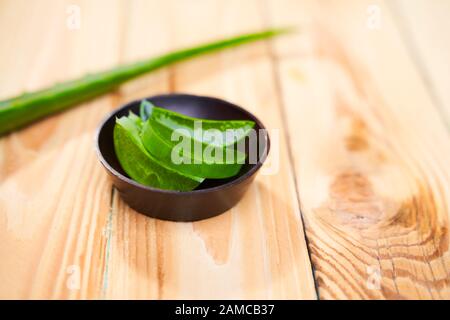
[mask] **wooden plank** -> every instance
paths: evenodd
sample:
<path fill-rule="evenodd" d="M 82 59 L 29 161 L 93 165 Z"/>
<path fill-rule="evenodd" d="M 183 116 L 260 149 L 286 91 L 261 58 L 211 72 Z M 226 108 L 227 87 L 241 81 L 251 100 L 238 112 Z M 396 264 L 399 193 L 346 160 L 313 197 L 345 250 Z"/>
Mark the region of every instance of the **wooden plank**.
<path fill-rule="evenodd" d="M 272 65 L 264 45 L 260 44 L 194 61 L 185 65 L 144 77 L 124 87 L 119 91 L 33 125 L 0 140 L 0 256 L 4 257 L 0 266 L 0 297 L 5 298 L 315 298 L 315 290 L 298 207 L 293 177 L 289 167 L 285 139 L 280 137 L 280 172 L 276 175 L 259 177 L 241 203 L 228 213 L 216 218 L 196 223 L 174 223 L 154 220 L 138 214 L 126 206 L 113 190 L 94 154 L 92 140 L 96 126 L 107 112 L 122 102 L 139 97 L 174 90 L 221 96 L 240 104 L 253 111 L 271 128 L 283 128 L 276 91 L 272 84 Z M 25 89 L 34 89 L 60 80 L 196 42 L 262 27 L 258 2 L 182 1 L 164 3 L 144 1 L 85 1 L 35 2 L 3 1 L 0 22 L 2 28 L 0 92 L 1 97 L 17 93 Z M 65 27 L 67 6 L 74 3 L 81 8 L 82 29 L 70 31 Z M 23 64 L 19 69 L 12 62 L 18 53 Z M 16 26 L 18 35 L 6 32 Z M 32 17 L 23 15 L 25 11 L 34 13 Z"/>
<path fill-rule="evenodd" d="M 108 270 L 105 274 L 105 298 L 112 298 L 310 298 L 315 298 L 315 290 L 297 202 L 294 191 L 293 177 L 289 170 L 285 140 L 280 138 L 280 174 L 270 176 L 259 176 L 244 199 L 234 208 L 222 216 L 195 223 L 174 223 L 145 218 L 124 205 L 118 197 L 114 197 L 113 210 L 111 214 L 110 254 L 106 262 Z M 217 96 L 231 100 L 254 112 L 271 128 L 278 128 L 282 126 L 276 93 L 272 84 L 272 67 L 264 46 L 260 44 L 207 57 L 184 64 L 171 69 L 169 85 L 170 90 Z M 168 48 L 182 46 L 203 41 L 208 38 L 229 35 L 262 27 L 261 15 L 254 11 L 258 6 L 258 1 L 194 1 L 178 1 L 158 4 L 159 26 L 153 29 L 163 33 Z M 150 32 L 141 26 L 130 26 L 127 34 L 135 35 L 135 43 L 127 43 L 126 52 L 132 54 Z M 150 17 L 145 2 L 134 2 L 132 20 L 147 21 Z"/>
<path fill-rule="evenodd" d="M 450 10 L 450 2 L 445 0 L 436 0 L 432 1 L 420 0 L 404 1 L 406 0 L 397 0 L 389 3 L 393 10 L 402 35 L 410 50 L 411 55 L 420 70 L 421 75 L 434 99 L 434 103 L 442 114 L 443 120 L 450 131 L 450 92 L 448 89 L 450 70 L 450 66 L 448 62 L 450 58 L 450 42 L 446 41 L 447 37 L 447 33 L 450 28 L 450 21 L 448 17 Z"/>
<path fill-rule="evenodd" d="M 0 267 L 0 298 L 89 298 L 100 297 L 102 293 L 104 256 L 107 252 L 106 229 L 111 200 L 111 185 L 96 157 L 93 144 L 94 133 L 99 123 L 109 111 L 118 106 L 121 100 L 119 94 L 110 94 L 69 111 L 49 118 L 8 136 L 0 140 L 0 234 L 2 263 Z M 116 65 L 121 61 L 123 18 L 122 3 L 106 1 L 51 1 L 35 3 L 24 1 L 1 2 L 8 9 L 5 19 L 1 19 L 2 26 L 1 61 L 6 62 L 2 67 L 1 79 L 2 87 L 2 97 L 48 85 L 54 82 Z M 73 3 L 81 8 L 81 30 L 72 30 L 66 27 L 67 9 Z M 148 83 L 147 93 L 160 90 L 160 75 L 156 74 Z M 12 28 L 17 28 L 20 35 L 9 32 Z"/>
<path fill-rule="evenodd" d="M 450 298 L 449 212 L 450 138 L 396 26 L 388 7 L 381 1 L 306 1 L 270 0 L 266 12 L 269 22 L 276 25 L 288 23 L 299 26 L 301 32 L 295 36 L 275 41 L 276 57 L 290 137 L 302 210 L 320 297 L 324 299 L 343 298 L 366 299 L 414 298 L 437 299 Z M 380 12 L 380 25 L 375 19 L 374 12 Z"/>
<path fill-rule="evenodd" d="M 101 234 L 109 208 L 111 187 L 97 161 L 93 146 L 93 134 L 99 122 L 118 101 L 113 94 L 88 103 L 65 113 L 50 117 L 0 140 L 0 255 L 2 259 L 0 266 L 0 298 L 74 298 L 97 294 L 102 280 L 100 271 L 97 267 L 104 245 Z M 3 2 L 1 23 L 2 39 L 0 51 L 2 64 L 1 83 L 2 97 L 41 87 L 91 71 L 112 66 L 118 63 L 120 9 L 117 2 L 105 1 L 48 1 L 44 2 L 14 1 Z M 79 30 L 69 29 L 66 24 L 67 9 L 70 4 L 78 5 L 81 9 L 82 26 Z M 104 24 L 99 26 L 95 18 L 101 18 Z M 100 37 L 102 46 L 97 45 Z"/>

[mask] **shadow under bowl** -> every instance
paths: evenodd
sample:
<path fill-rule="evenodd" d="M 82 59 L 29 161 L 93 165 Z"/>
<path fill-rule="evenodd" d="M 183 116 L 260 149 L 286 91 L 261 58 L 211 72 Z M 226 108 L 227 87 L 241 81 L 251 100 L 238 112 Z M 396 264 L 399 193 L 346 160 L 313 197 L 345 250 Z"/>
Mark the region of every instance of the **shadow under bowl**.
<path fill-rule="evenodd" d="M 142 99 L 130 102 L 111 113 L 103 122 L 98 129 L 96 139 L 96 146 L 98 158 L 112 179 L 113 184 L 125 202 L 132 208 L 145 215 L 159 219 L 175 221 L 195 221 L 215 216 L 224 212 L 233 207 L 242 197 L 249 187 L 259 169 L 265 160 L 270 148 L 270 140 L 263 124 L 253 115 L 241 107 L 217 98 L 184 94 L 168 94 L 145 98 L 158 107 L 165 108 L 192 117 L 216 120 L 251 120 L 255 122 L 255 126 L 258 149 L 258 158 L 255 164 L 247 163 L 243 165 L 238 175 L 225 179 L 207 179 L 194 190 L 186 192 L 159 189 L 143 185 L 131 179 L 123 170 L 116 156 L 113 139 L 113 133 L 116 117 L 127 116 L 130 110 L 139 115 L 139 107 Z M 258 134 L 262 128 L 262 134 Z"/>

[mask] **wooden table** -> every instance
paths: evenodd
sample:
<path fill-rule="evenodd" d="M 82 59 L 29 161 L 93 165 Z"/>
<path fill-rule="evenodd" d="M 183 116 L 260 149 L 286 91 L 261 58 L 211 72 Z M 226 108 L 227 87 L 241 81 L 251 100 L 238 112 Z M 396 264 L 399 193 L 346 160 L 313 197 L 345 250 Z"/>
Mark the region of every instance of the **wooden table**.
<path fill-rule="evenodd" d="M 450 298 L 449 208 L 450 204 L 450 44 L 448 40 L 450 1 L 390 1 L 360 0 L 332 1 L 282 0 L 74 1 L 4 1 L 0 1 L 0 94 L 2 98 L 177 48 L 269 26 L 298 25 L 300 33 L 210 55 L 145 76 L 126 85 L 119 90 L 42 121 L 0 139 L 0 298 L 146 298 L 246 298 L 343 299 Z M 221 216 L 196 223 L 173 223 L 148 218 L 128 208 L 115 191 L 95 155 L 93 138 L 97 126 L 109 111 L 132 99 L 174 91 L 216 96 L 238 103 L 256 114 L 270 129 L 279 130 L 278 146 L 272 155 L 274 174 L 259 175 L 242 201 L 234 208 Z"/>

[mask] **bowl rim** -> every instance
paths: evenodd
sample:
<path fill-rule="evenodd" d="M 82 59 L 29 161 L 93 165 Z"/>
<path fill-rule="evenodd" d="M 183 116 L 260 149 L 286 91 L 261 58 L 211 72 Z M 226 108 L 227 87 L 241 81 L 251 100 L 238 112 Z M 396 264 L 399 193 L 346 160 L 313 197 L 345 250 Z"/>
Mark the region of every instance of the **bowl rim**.
<path fill-rule="evenodd" d="M 231 102 L 215 97 L 182 93 L 171 93 L 167 94 L 160 94 L 133 100 L 121 105 L 120 107 L 113 110 L 102 120 L 95 133 L 95 147 L 97 156 L 102 165 L 112 174 L 119 179 L 140 189 L 167 194 L 189 195 L 213 192 L 219 190 L 227 189 L 244 181 L 251 177 L 258 171 L 265 161 L 270 151 L 270 138 L 266 128 L 262 122 L 254 115 L 245 109 Z M 267 151 L 250 170 L 243 175 L 224 184 L 209 188 L 204 189 L 187 191 L 167 190 L 144 185 L 137 182 L 115 170 L 108 162 L 103 155 L 100 149 L 99 140 L 100 134 L 106 123 L 118 112 L 131 107 L 133 105 L 145 99 L 148 100 L 159 98 L 175 97 L 173 96 L 193 98 L 204 98 L 219 101 L 237 109 L 247 115 L 262 129 L 266 130 L 266 137 L 267 141 L 266 146 Z"/>

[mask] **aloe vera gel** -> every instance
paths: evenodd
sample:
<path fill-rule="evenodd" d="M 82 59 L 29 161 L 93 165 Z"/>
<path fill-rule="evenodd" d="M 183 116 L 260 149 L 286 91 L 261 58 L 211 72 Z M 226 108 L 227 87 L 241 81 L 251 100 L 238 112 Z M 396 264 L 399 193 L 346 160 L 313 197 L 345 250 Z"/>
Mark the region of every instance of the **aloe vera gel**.
<path fill-rule="evenodd" d="M 233 177 L 238 174 L 246 159 L 244 139 L 251 133 L 255 125 L 254 121 L 242 120 L 209 120 L 190 117 L 162 108 L 153 105 L 149 102 L 144 100 L 141 104 L 139 116 L 131 112 L 127 116 L 116 119 L 116 124 L 114 130 L 114 143 L 116 155 L 124 171 L 134 180 L 142 184 L 163 189 L 182 191 L 194 190 L 205 179 L 220 179 Z"/>

